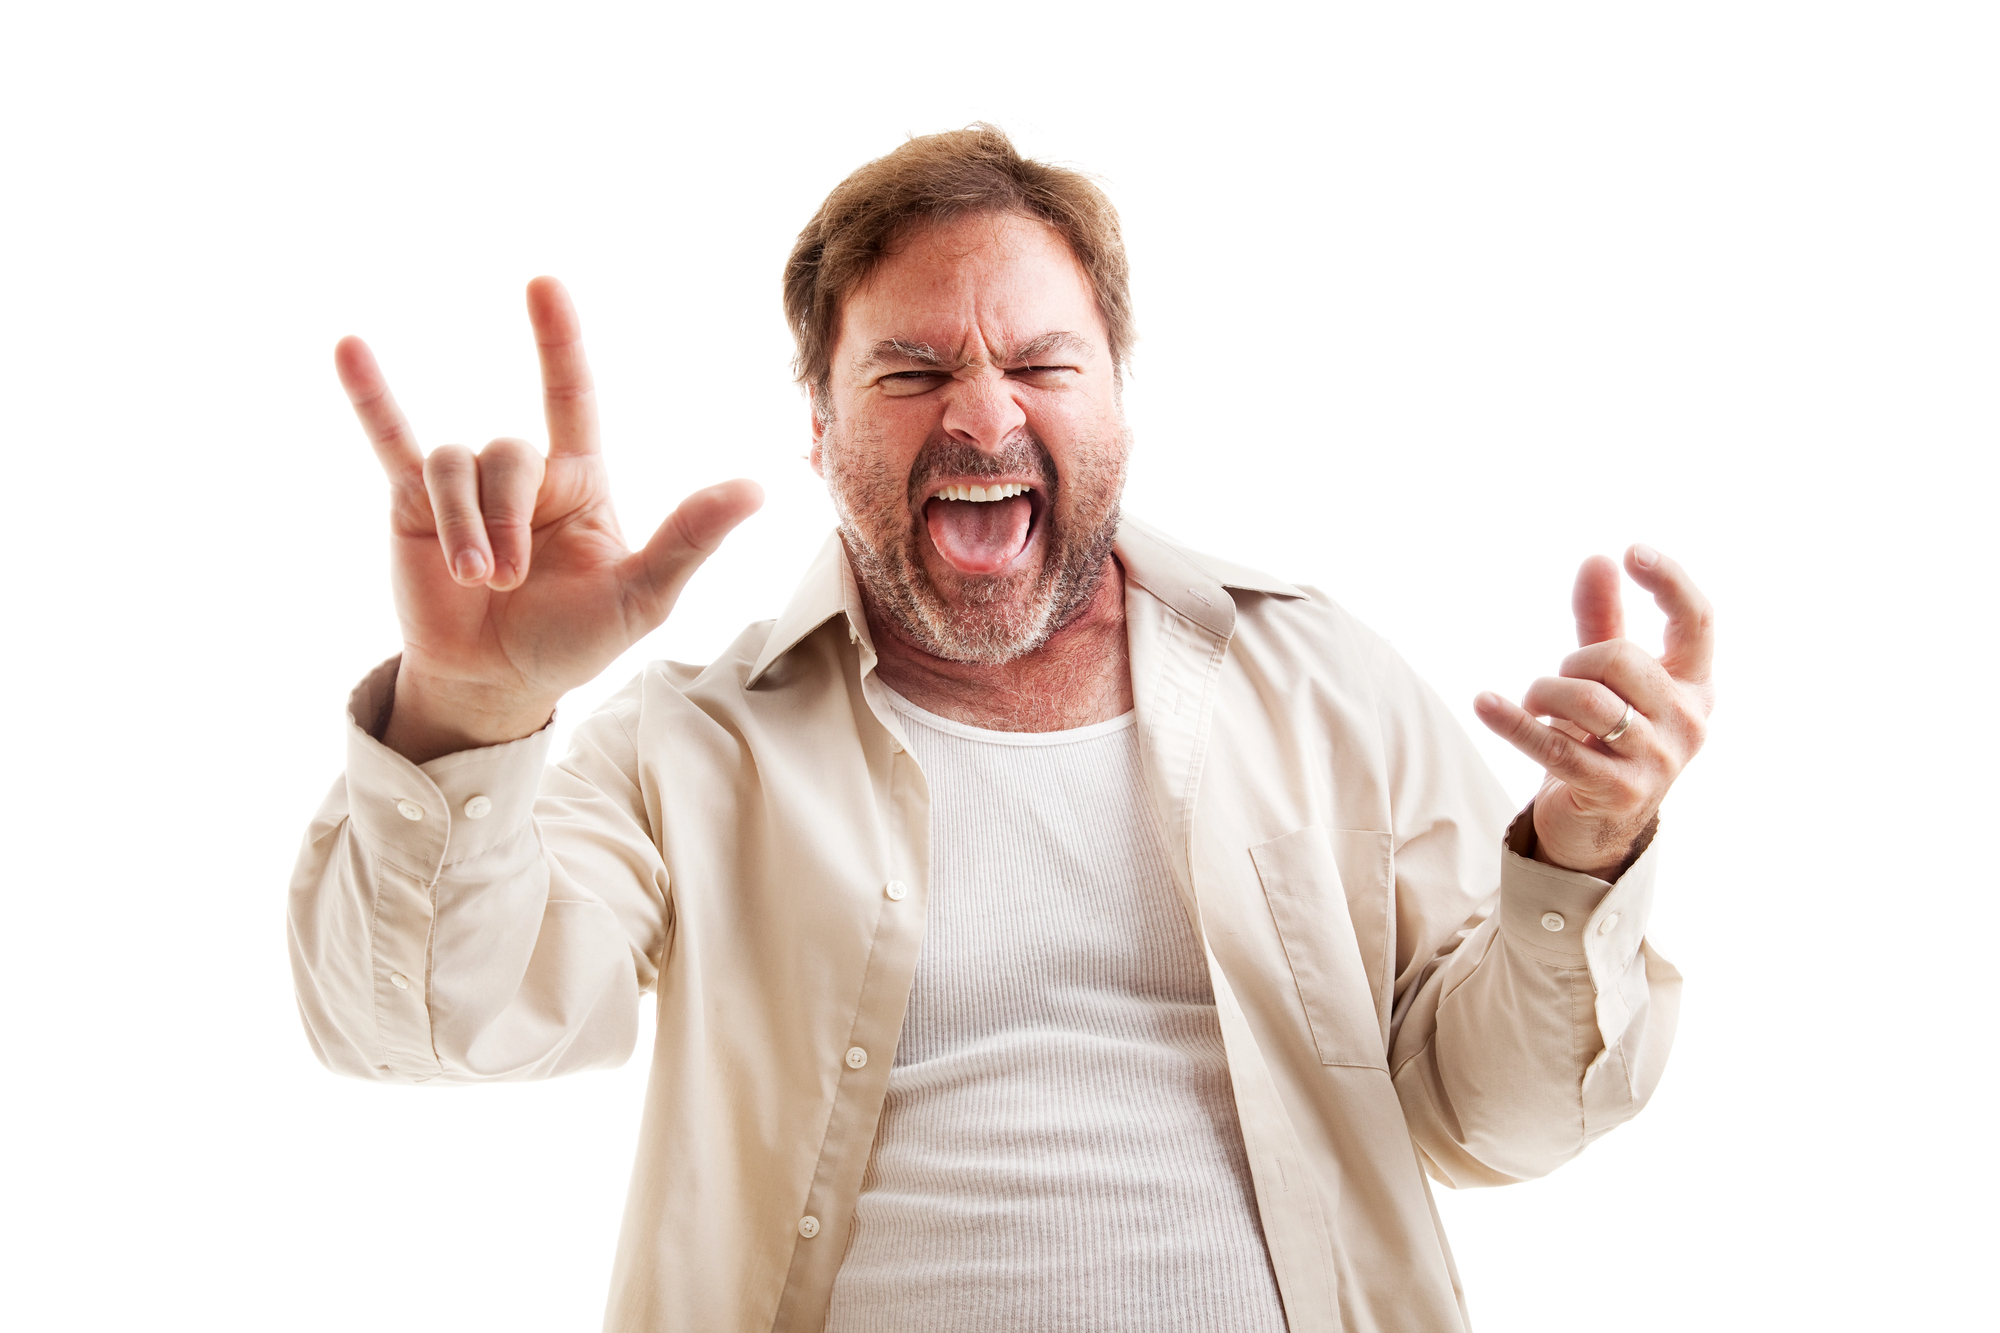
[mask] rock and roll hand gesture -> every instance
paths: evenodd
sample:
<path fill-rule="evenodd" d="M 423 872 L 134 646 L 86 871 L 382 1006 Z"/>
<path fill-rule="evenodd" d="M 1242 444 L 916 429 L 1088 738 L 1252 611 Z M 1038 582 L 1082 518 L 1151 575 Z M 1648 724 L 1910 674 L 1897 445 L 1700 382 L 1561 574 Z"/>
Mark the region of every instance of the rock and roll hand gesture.
<path fill-rule="evenodd" d="M 1618 568 L 1607 558 L 1597 555 L 1583 562 L 1572 598 L 1580 648 L 1562 662 L 1559 675 L 1535 680 L 1518 705 L 1490 692 L 1477 696 L 1475 710 L 1486 725 L 1543 767 L 1548 775 L 1534 802 L 1535 857 L 1547 863 L 1612 880 L 1640 849 L 1639 844 L 1673 781 L 1701 747 L 1713 705 L 1713 608 L 1676 563 L 1649 547 L 1635 544 L 1625 554 L 1625 569 L 1667 615 L 1663 656 L 1655 659 L 1625 637 Z"/>
<path fill-rule="evenodd" d="M 391 483 L 392 580 L 404 645 L 385 742 L 417 763 L 456 750 L 521 738 L 543 726 L 563 693 L 589 680 L 665 619 L 692 573 L 761 502 L 760 488 L 746 480 L 726 482 L 689 495 L 638 551 L 627 550 L 613 512 L 600 442 L 594 391 L 574 307 L 561 284 L 545 276 L 528 284 L 527 303 L 540 358 L 549 446 L 546 458 L 522 439 L 498 438 L 477 453 L 453 444 L 422 454 L 369 349 L 359 338 L 347 337 L 335 349 L 339 377 Z"/>

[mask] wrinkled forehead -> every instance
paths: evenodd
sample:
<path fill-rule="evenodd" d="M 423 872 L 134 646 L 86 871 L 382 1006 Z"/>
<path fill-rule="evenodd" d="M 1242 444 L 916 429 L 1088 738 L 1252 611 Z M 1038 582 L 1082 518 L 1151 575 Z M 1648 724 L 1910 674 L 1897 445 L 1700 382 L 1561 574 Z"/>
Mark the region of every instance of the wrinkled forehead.
<path fill-rule="evenodd" d="M 1108 356 L 1108 334 L 1087 276 L 1059 232 L 1042 221 L 1013 214 L 982 214 L 918 226 L 898 236 L 881 261 L 844 301 L 834 357 L 836 366 L 850 366 L 886 343 L 925 347 L 941 357 L 963 363 L 998 356 L 1059 334 L 1089 343 Z"/>

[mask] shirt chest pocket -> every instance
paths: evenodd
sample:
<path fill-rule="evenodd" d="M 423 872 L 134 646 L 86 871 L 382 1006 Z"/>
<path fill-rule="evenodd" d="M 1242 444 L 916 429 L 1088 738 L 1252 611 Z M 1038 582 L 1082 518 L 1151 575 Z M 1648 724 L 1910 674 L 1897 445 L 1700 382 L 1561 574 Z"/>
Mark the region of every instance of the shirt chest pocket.
<path fill-rule="evenodd" d="M 1349 886 L 1344 885 L 1328 829 L 1312 826 L 1248 849 L 1259 877 L 1322 1064 L 1386 1068 L 1383 1024 L 1350 907 Z M 1356 884 L 1364 902 L 1372 907 L 1375 885 Z M 1345 837 L 1387 841 L 1381 834 L 1341 834 Z"/>

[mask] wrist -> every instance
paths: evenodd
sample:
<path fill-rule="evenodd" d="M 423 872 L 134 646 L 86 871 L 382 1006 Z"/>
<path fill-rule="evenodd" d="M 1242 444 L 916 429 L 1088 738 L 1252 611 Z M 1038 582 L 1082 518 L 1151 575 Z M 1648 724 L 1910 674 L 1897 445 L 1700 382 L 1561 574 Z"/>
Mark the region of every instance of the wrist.
<path fill-rule="evenodd" d="M 532 735 L 548 723 L 560 698 L 509 691 L 478 682 L 458 681 L 431 675 L 411 665 L 406 655 L 398 669 L 391 693 L 372 733 L 384 744 L 419 765 L 446 754 L 507 743 Z"/>
<path fill-rule="evenodd" d="M 1623 851 L 1615 859 L 1573 858 L 1580 863 L 1589 860 L 1590 864 L 1570 864 L 1570 858 L 1560 858 L 1550 852 L 1545 841 L 1539 838 L 1532 818 L 1522 821 L 1526 826 L 1523 834 L 1526 847 L 1516 846 L 1516 852 L 1538 862 L 1558 869 L 1585 874 L 1609 882 L 1616 882 L 1646 851 L 1657 831 L 1659 818 L 1656 810 L 1638 831 L 1626 841 Z"/>

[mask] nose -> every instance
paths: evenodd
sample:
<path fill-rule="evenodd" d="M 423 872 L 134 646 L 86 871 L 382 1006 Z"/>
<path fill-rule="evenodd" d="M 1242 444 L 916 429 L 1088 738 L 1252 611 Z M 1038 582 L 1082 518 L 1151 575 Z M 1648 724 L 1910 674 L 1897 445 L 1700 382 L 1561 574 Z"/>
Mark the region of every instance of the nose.
<path fill-rule="evenodd" d="M 942 427 L 952 438 L 990 453 L 997 452 L 1013 433 L 1025 424 L 1025 414 L 1001 373 L 989 371 L 978 376 L 955 380 L 948 390 Z"/>

